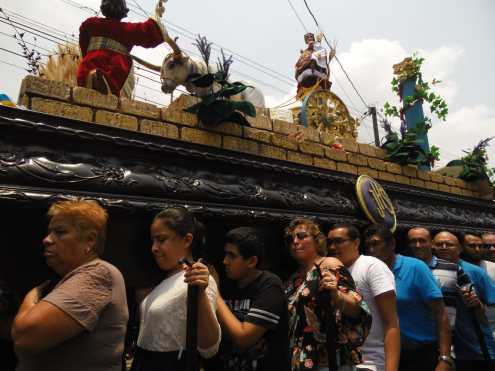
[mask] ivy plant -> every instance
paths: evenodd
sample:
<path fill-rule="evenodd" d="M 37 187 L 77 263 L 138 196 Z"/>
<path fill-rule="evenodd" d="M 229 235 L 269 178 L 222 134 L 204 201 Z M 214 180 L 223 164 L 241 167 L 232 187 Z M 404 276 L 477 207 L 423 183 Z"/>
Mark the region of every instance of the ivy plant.
<path fill-rule="evenodd" d="M 256 117 L 256 109 L 252 103 L 245 101 L 232 101 L 231 97 L 240 93 L 249 87 L 241 82 L 229 82 L 229 69 L 233 61 L 232 56 L 226 57 L 222 49 L 221 52 L 222 59 L 218 58 L 217 67 L 218 72 L 210 72 L 209 62 L 211 51 L 211 45 L 205 37 L 198 36 L 195 44 L 198 48 L 207 67 L 207 73 L 192 78 L 190 82 L 196 86 L 202 88 L 212 87 L 212 92 L 201 97 L 200 102 L 184 110 L 187 112 L 196 114 L 201 122 L 206 125 L 212 126 L 216 126 L 224 122 L 234 122 L 243 125 L 250 125 L 244 115 Z"/>
<path fill-rule="evenodd" d="M 463 151 L 467 154 L 458 161 L 462 168 L 459 178 L 467 181 L 488 180 L 495 175 L 495 168 L 490 168 L 488 165 L 488 158 L 486 149 L 490 141 L 495 137 L 491 137 L 480 141 L 471 152 Z"/>
<path fill-rule="evenodd" d="M 401 133 L 398 133 L 393 130 L 390 124 L 387 121 L 383 126 L 387 133 L 382 148 L 387 151 L 386 159 L 403 165 L 411 164 L 414 165 L 429 163 L 433 166 L 435 161 L 439 160 L 440 153 L 438 147 L 433 146 L 426 152 L 422 147 L 423 141 L 421 137 L 425 132 L 425 125 L 419 125 L 414 129 L 406 130 L 403 124 Z"/>
<path fill-rule="evenodd" d="M 416 129 L 407 129 L 405 122 L 405 112 L 418 102 L 428 102 L 431 113 L 435 114 L 440 121 L 445 121 L 448 113 L 448 106 L 443 98 L 431 91 L 430 84 L 424 81 L 422 76 L 421 68 L 425 58 L 419 58 L 417 54 L 413 54 L 413 56 L 394 66 L 394 77 L 391 82 L 392 90 L 398 94 L 403 104 L 401 108 L 399 108 L 386 101 L 383 107 L 383 113 L 388 118 L 398 118 L 401 122 L 401 130 L 400 134 L 393 131 L 391 126 L 386 119 L 383 121 L 386 132 L 385 140 L 382 146 L 388 153 L 387 158 L 391 161 L 397 162 L 403 165 L 408 164 L 420 165 L 421 164 L 429 163 L 433 166 L 434 162 L 439 160 L 440 154 L 438 147 L 432 146 L 426 151 L 420 147 L 425 144 L 420 138 L 428 132 L 432 125 L 431 119 L 425 115 L 423 122 L 416 122 Z M 413 94 L 409 96 L 403 97 L 403 83 L 409 79 L 416 79 L 416 86 Z M 435 79 L 432 83 L 432 85 L 436 83 Z"/>

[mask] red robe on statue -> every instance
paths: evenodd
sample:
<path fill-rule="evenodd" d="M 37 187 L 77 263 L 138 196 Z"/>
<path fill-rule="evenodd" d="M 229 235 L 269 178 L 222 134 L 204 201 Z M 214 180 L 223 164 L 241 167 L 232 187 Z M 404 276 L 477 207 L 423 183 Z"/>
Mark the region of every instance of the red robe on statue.
<path fill-rule="evenodd" d="M 77 74 L 77 82 L 79 86 L 86 86 L 88 74 L 93 70 L 98 69 L 103 73 L 113 94 L 118 97 L 131 70 L 132 60 L 128 54 L 134 46 L 141 46 L 147 48 L 156 47 L 164 41 L 160 26 L 152 18 L 144 22 L 136 23 L 124 22 L 109 18 L 92 17 L 85 20 L 80 27 L 80 31 L 79 42 L 83 58 L 78 67 Z M 95 39 L 91 42 L 91 38 L 97 38 L 104 41 L 110 40 L 110 44 L 114 41 L 124 47 L 127 51 L 123 50 L 120 52 L 115 51 L 115 48 L 107 48 L 103 45 L 97 49 L 88 51 L 88 47 L 93 43 Z"/>

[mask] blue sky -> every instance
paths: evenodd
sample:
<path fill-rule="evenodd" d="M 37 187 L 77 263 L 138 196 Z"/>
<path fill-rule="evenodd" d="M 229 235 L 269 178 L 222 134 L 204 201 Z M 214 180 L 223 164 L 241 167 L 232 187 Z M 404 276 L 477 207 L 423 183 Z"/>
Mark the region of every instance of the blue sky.
<path fill-rule="evenodd" d="M 394 0 L 357 1 L 307 0 L 328 39 L 337 41 L 337 55 L 367 104 L 382 107 L 385 101 L 398 103 L 390 88 L 393 65 L 416 50 L 427 59 L 422 73 L 429 82 L 435 77 L 443 82 L 436 89 L 449 103 L 450 113 L 445 123 L 435 123 L 430 133 L 430 142 L 441 148 L 442 158 L 441 164 L 462 155 L 462 150 L 471 148 L 481 139 L 495 135 L 495 75 L 493 71 L 495 64 L 495 25 L 492 18 L 495 13 L 495 0 L 418 0 L 414 1 Z M 302 47 L 305 30 L 316 31 L 316 26 L 306 10 L 303 0 L 290 0 L 304 25 L 299 22 L 289 4 L 289 0 L 253 0 L 249 1 L 229 0 L 169 0 L 166 5 L 165 22 L 172 36 L 179 36 L 178 44 L 185 49 L 194 50 L 188 35 L 200 33 L 216 43 L 237 53 L 233 67 L 235 78 L 250 80 L 262 89 L 267 97 L 267 106 L 275 106 L 293 96 L 295 84 L 291 85 L 294 64 Z M 2 7 L 77 36 L 78 25 L 91 13 L 76 4 L 98 9 L 100 0 L 56 0 L 34 1 L 0 0 Z M 358 116 L 367 109 L 352 88 L 338 65 L 334 62 L 331 66 L 334 84 L 333 89 L 346 103 L 354 115 Z M 23 72 L 19 69 L 1 63 L 3 74 L 0 89 L 16 98 Z M 158 91 L 159 85 L 142 79 L 138 95 L 163 104 L 168 103 L 168 98 Z M 157 63 L 169 52 L 167 47 L 161 46 L 153 50 L 134 49 L 135 54 Z M 372 142 L 370 119 L 364 119 L 358 136 L 361 142 Z M 17 56 L 0 51 L 0 60 L 21 66 L 24 61 Z M 127 0 L 129 7 L 136 11 L 129 14 L 129 20 L 143 20 L 144 16 L 134 1 Z M 3 48 L 20 52 L 14 40 L 0 34 L 0 42 Z M 138 4 L 147 12 L 151 14 L 156 1 L 142 0 Z M 489 149 L 491 167 L 495 165 L 495 141 Z M 44 40 L 37 40 L 38 44 L 53 50 L 54 44 Z M 0 32 L 11 33 L 9 26 L 0 23 Z M 253 68 L 253 61 L 260 64 Z"/>

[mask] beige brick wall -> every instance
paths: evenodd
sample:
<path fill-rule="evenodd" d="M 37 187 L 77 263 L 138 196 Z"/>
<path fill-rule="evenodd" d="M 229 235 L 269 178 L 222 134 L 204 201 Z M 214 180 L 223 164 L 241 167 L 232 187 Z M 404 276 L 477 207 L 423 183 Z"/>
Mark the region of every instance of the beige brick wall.
<path fill-rule="evenodd" d="M 93 111 L 91 108 L 78 106 L 63 102 L 33 97 L 31 100 L 31 109 L 35 111 L 46 113 L 52 115 L 83 121 L 87 121 L 91 122 L 93 118 Z"/>
<path fill-rule="evenodd" d="M 28 95 L 40 96 L 48 98 L 53 98 L 65 101 L 69 101 L 71 96 L 71 91 L 70 86 L 62 82 L 53 81 L 40 78 L 32 75 L 27 75 L 24 79 L 21 85 L 19 96 Z"/>
<path fill-rule="evenodd" d="M 120 102 L 120 107 L 122 112 L 125 113 L 142 117 L 150 118 L 156 120 L 160 118 L 161 114 L 161 110 L 157 106 L 150 103 L 133 100 L 126 99 L 121 97 Z"/>
<path fill-rule="evenodd" d="M 137 131 L 138 129 L 138 121 L 136 117 L 122 114 L 120 113 L 106 111 L 102 110 L 97 110 L 95 117 L 95 123 L 119 128 L 128 130 Z"/>
<path fill-rule="evenodd" d="M 357 167 L 353 165 L 346 163 L 338 162 L 337 165 L 337 170 L 343 172 L 349 173 L 350 174 L 357 175 Z"/>
<path fill-rule="evenodd" d="M 272 135 L 269 131 L 261 130 L 245 126 L 244 128 L 243 126 L 243 135 L 245 138 L 254 140 L 265 143 L 271 143 L 271 135 Z"/>
<path fill-rule="evenodd" d="M 144 118 L 140 123 L 140 132 L 144 133 L 164 137 L 172 139 L 179 139 L 179 128 L 175 125 L 163 122 L 149 120 Z"/>
<path fill-rule="evenodd" d="M 262 144 L 260 144 L 260 150 L 259 155 L 267 157 L 282 160 L 286 160 L 287 158 L 287 151 L 283 149 L 276 147 L 268 145 Z"/>
<path fill-rule="evenodd" d="M 259 144 L 258 142 L 241 138 L 229 136 L 223 136 L 223 148 L 229 150 L 247 153 L 257 155 L 259 152 Z"/>
<path fill-rule="evenodd" d="M 94 90 L 81 87 L 74 87 L 72 91 L 72 98 L 75 103 L 81 105 L 85 105 L 97 108 L 102 108 L 110 110 L 116 110 L 118 106 L 119 100 L 116 96 L 112 95 L 104 95 Z"/>
<path fill-rule="evenodd" d="M 301 142 L 303 143 L 299 143 L 299 148 L 300 152 L 307 154 L 310 154 L 322 157 L 325 155 L 325 147 L 317 143 L 309 142 Z"/>
<path fill-rule="evenodd" d="M 196 128 L 182 127 L 180 135 L 181 140 L 192 143 L 215 147 L 222 147 L 222 137 L 220 134 L 208 132 L 203 130 L 195 129 Z"/>
<path fill-rule="evenodd" d="M 279 134 L 274 132 L 271 136 L 271 142 L 274 146 L 292 150 L 297 150 L 298 146 L 296 139 L 292 137 L 292 138 L 287 135 Z"/>
<path fill-rule="evenodd" d="M 27 76 L 21 86 L 20 100 L 31 109 L 53 115 L 95 123 L 177 140 L 288 161 L 328 170 L 343 172 L 355 175 L 365 174 L 377 179 L 443 192 L 447 192 L 468 197 L 479 197 L 479 192 L 474 184 L 465 182 L 459 179 L 421 171 L 413 166 L 402 166 L 384 160 L 387 154 L 383 149 L 344 138 L 339 140 L 344 149 L 340 150 L 330 147 L 335 141 L 334 133 L 304 127 L 277 119 L 271 119 L 268 110 L 257 108 L 257 118 L 246 117 L 251 126 L 244 126 L 229 122 L 212 127 L 199 123 L 196 115 L 182 111 L 200 100 L 194 97 L 183 95 L 174 100 L 168 107 L 161 109 L 149 103 L 102 95 L 94 91 L 79 87 L 72 88 L 63 83 L 45 80 L 32 76 Z"/>
<path fill-rule="evenodd" d="M 318 157 L 314 156 L 313 159 L 314 166 L 330 170 L 336 170 L 336 162 L 328 159 Z"/>
<path fill-rule="evenodd" d="M 338 150 L 330 148 L 326 147 L 328 148 L 325 148 L 325 156 L 333 160 L 337 161 L 346 162 L 347 160 L 347 156 L 346 152 L 342 150 Z"/>
<path fill-rule="evenodd" d="M 287 153 L 287 157 L 288 161 L 294 162 L 310 166 L 314 165 L 313 164 L 313 160 L 312 156 L 292 151 L 288 151 Z"/>

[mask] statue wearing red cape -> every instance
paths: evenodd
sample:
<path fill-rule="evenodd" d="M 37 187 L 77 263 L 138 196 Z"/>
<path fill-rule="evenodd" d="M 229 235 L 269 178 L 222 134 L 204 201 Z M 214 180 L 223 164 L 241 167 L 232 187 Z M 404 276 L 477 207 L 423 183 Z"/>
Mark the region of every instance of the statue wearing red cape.
<path fill-rule="evenodd" d="M 80 27 L 79 42 L 83 58 L 78 68 L 77 75 L 77 85 L 94 89 L 104 94 L 112 93 L 117 96 L 121 95 L 130 97 L 134 82 L 131 75 L 132 60 L 130 54 L 131 49 L 135 46 L 141 46 L 147 48 L 156 47 L 164 41 L 161 23 L 157 20 L 151 18 L 144 22 L 134 23 L 120 21 L 129 13 L 124 0 L 103 0 L 100 10 L 105 17 L 92 17 L 85 20 Z"/>

